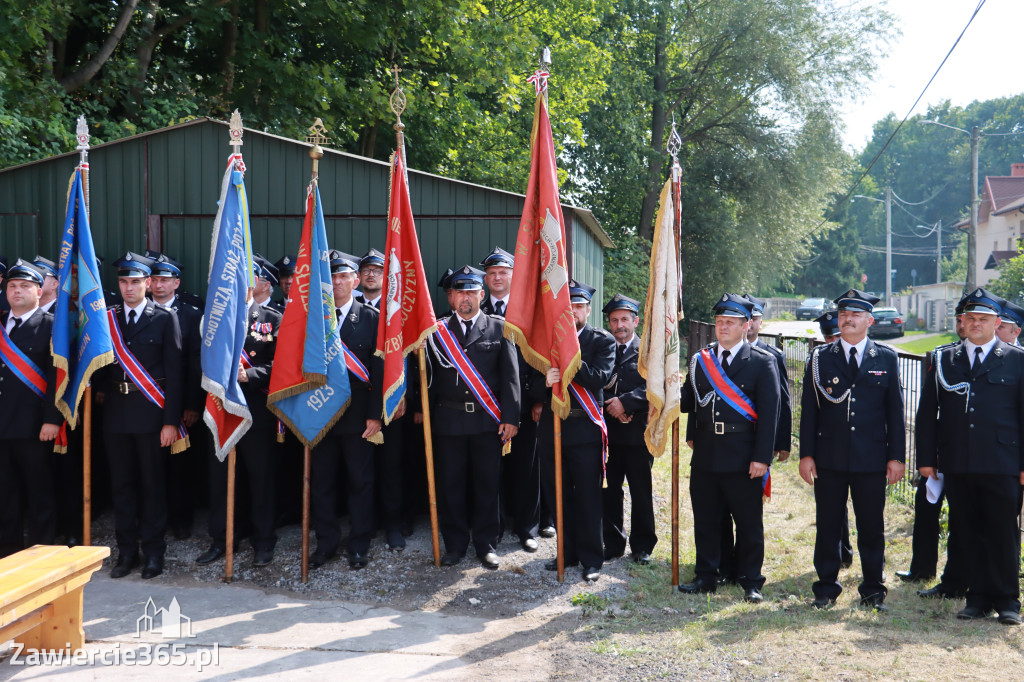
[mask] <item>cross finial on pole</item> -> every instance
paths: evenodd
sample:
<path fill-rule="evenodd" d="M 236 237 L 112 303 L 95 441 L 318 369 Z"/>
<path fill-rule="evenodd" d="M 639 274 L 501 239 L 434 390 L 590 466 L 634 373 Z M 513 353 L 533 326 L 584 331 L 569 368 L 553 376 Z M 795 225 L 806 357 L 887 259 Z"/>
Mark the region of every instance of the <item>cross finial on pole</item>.
<path fill-rule="evenodd" d="M 315 183 L 318 176 L 318 163 L 324 154 L 321 144 L 327 142 L 327 130 L 318 116 L 313 125 L 308 128 L 309 133 L 306 137 L 306 141 L 312 145 L 309 152 L 309 156 L 313 160 L 312 167 L 313 182 Z"/>
<path fill-rule="evenodd" d="M 681 170 L 678 161 L 678 155 L 682 145 L 682 139 L 678 132 L 674 114 L 673 115 L 669 138 L 667 142 L 666 147 L 673 161 L 672 170 L 674 180 L 678 181 Z"/>

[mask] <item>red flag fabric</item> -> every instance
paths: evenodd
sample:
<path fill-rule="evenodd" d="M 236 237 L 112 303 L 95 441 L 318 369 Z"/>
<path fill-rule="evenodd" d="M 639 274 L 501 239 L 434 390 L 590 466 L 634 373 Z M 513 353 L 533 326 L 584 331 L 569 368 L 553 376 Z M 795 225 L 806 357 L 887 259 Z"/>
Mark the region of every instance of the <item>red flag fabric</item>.
<path fill-rule="evenodd" d="M 386 297 L 382 302 L 378 329 L 376 354 L 384 359 L 384 422 L 389 424 L 406 392 L 405 357 L 433 332 L 436 323 L 418 242 L 411 206 L 406 169 L 401 151 L 396 151 L 391 158 L 390 200 L 384 266 L 387 277 Z"/>
<path fill-rule="evenodd" d="M 518 345 L 528 363 L 543 374 L 553 367 L 561 371 L 561 382 L 552 389 L 552 410 L 564 419 L 569 411 L 569 386 L 581 363 L 580 350 L 570 303 L 564 220 L 559 198 L 556 162 L 545 91 L 538 91 L 532 136 L 531 167 L 525 203 L 515 247 L 515 262 L 504 330 L 505 336 Z"/>

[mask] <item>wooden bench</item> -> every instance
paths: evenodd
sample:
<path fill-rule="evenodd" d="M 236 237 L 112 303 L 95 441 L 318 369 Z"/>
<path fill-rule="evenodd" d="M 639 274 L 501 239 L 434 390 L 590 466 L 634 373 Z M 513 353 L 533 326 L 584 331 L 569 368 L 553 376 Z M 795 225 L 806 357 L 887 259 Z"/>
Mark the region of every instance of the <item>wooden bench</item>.
<path fill-rule="evenodd" d="M 28 649 L 75 652 L 84 646 L 83 613 L 83 588 L 111 551 L 108 547 L 74 547 L 37 545 L 0 560 L 0 643 L 13 639 Z"/>

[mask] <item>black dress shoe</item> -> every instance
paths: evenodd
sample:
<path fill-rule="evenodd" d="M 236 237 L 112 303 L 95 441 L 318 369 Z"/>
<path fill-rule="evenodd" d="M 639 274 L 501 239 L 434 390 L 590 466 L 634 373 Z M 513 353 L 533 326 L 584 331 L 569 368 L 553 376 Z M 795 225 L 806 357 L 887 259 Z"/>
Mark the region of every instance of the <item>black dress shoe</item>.
<path fill-rule="evenodd" d="M 1012 609 L 998 611 L 998 622 L 1005 625 L 1021 625 L 1021 617 L 1019 611 Z"/>
<path fill-rule="evenodd" d="M 583 580 L 589 582 L 595 582 L 599 579 L 600 575 L 600 569 L 596 567 L 583 567 L 581 573 Z"/>
<path fill-rule="evenodd" d="M 527 537 L 525 538 L 521 538 L 520 542 L 522 549 L 528 552 L 533 553 L 538 551 L 539 547 L 539 543 L 535 538 L 531 537 Z"/>
<path fill-rule="evenodd" d="M 962 620 L 969 620 L 982 619 L 986 618 L 993 613 L 993 609 L 985 609 L 974 606 L 968 606 L 956 613 L 956 618 Z"/>
<path fill-rule="evenodd" d="M 479 559 L 483 567 L 492 570 L 496 570 L 499 566 L 498 556 L 493 552 L 487 552 Z"/>
<path fill-rule="evenodd" d="M 878 594 L 862 597 L 859 605 L 870 608 L 877 612 L 884 612 L 888 610 L 887 606 L 884 603 L 884 596 Z"/>
<path fill-rule="evenodd" d="M 411 522 L 402 522 L 400 529 L 400 532 L 403 537 L 408 537 L 412 535 L 414 530 L 414 524 Z"/>
<path fill-rule="evenodd" d="M 757 604 L 763 602 L 763 597 L 759 589 L 755 588 L 748 588 L 744 590 L 744 600 L 748 602 Z"/>
<path fill-rule="evenodd" d="M 214 562 L 225 556 L 225 549 L 214 545 L 211 545 L 208 549 L 195 560 L 198 565 L 206 565 Z"/>
<path fill-rule="evenodd" d="M 717 589 L 717 584 L 699 580 L 695 580 L 689 583 L 680 584 L 677 589 L 682 593 L 687 594 L 710 593 L 715 593 Z"/>
<path fill-rule="evenodd" d="M 638 553 L 634 552 L 632 555 L 632 560 L 636 563 L 642 565 L 649 565 L 651 561 L 651 557 L 649 553 L 643 552 Z"/>
<path fill-rule="evenodd" d="M 253 567 L 261 567 L 273 563 L 274 553 L 273 549 L 258 549 L 254 551 L 254 555 L 252 563 Z"/>
<path fill-rule="evenodd" d="M 919 582 L 931 579 L 935 577 L 934 573 L 929 575 L 907 570 L 909 571 L 896 571 L 896 575 L 902 582 Z"/>
<path fill-rule="evenodd" d="M 818 597 L 812 602 L 812 606 L 816 609 L 827 609 L 832 607 L 835 603 L 835 599 L 830 598 L 826 597 Z"/>
<path fill-rule="evenodd" d="M 368 565 L 368 558 L 366 554 L 355 552 L 350 552 L 348 555 L 348 563 L 351 569 L 356 570 L 364 568 Z"/>
<path fill-rule="evenodd" d="M 69 535 L 65 543 L 69 548 L 78 546 L 82 543 L 79 537 L 75 535 Z"/>
<path fill-rule="evenodd" d="M 551 559 L 544 564 L 545 570 L 552 571 L 557 571 L 557 559 Z M 576 566 L 580 562 L 576 561 L 570 561 L 566 560 L 564 563 L 564 568 L 568 568 Z"/>
<path fill-rule="evenodd" d="M 446 553 L 442 559 L 442 566 L 455 566 L 459 564 L 465 557 L 465 553 Z"/>
<path fill-rule="evenodd" d="M 320 568 L 336 555 L 336 553 L 327 553 L 317 550 L 309 557 L 309 568 L 314 569 Z"/>
<path fill-rule="evenodd" d="M 948 589 L 941 583 L 931 588 L 917 591 L 919 597 L 926 598 L 959 599 L 965 597 L 965 593 Z"/>
<path fill-rule="evenodd" d="M 403 551 L 406 546 L 405 538 L 400 530 L 392 530 L 387 532 L 387 546 L 390 551 Z"/>
<path fill-rule="evenodd" d="M 545 526 L 539 529 L 540 536 L 546 538 L 554 538 L 556 535 L 556 528 L 553 526 Z"/>
<path fill-rule="evenodd" d="M 139 565 L 139 557 L 137 553 L 132 554 L 119 554 L 118 558 L 110 574 L 111 578 L 116 579 L 127 576 L 131 571 Z"/>
<path fill-rule="evenodd" d="M 737 576 L 733 575 L 726 576 L 719 576 L 717 579 L 717 583 L 719 586 L 732 585 L 739 585 L 739 581 Z"/>
<path fill-rule="evenodd" d="M 160 575 L 163 573 L 164 565 L 164 557 L 153 556 L 145 558 L 145 563 L 141 573 L 141 577 L 146 580 L 151 579 Z"/>

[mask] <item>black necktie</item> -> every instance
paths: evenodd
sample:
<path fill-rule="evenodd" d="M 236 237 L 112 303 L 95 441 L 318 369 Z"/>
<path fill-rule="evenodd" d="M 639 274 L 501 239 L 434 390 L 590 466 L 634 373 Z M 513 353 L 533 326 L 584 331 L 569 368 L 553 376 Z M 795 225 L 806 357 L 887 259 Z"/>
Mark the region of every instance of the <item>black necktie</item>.
<path fill-rule="evenodd" d="M 616 350 L 616 365 L 621 364 L 624 353 L 626 346 L 623 344 L 618 344 Z"/>
<path fill-rule="evenodd" d="M 17 330 L 21 325 L 23 321 L 21 317 L 15 317 L 14 320 L 14 325 L 11 331 Z"/>
<path fill-rule="evenodd" d="M 465 331 L 464 336 L 468 339 L 469 334 L 472 327 L 473 321 L 471 320 L 463 320 L 462 322 L 464 326 Z"/>
<path fill-rule="evenodd" d="M 721 362 L 723 369 L 728 369 L 729 365 L 729 357 L 732 351 L 726 350 L 722 352 L 722 360 Z"/>
<path fill-rule="evenodd" d="M 974 353 L 974 358 L 972 366 L 972 370 L 976 370 L 980 365 L 982 361 L 982 352 L 983 352 L 981 347 L 976 347 Z"/>
<path fill-rule="evenodd" d="M 848 362 L 851 369 L 856 369 L 858 366 L 856 355 L 857 356 L 857 347 L 851 347 L 849 354 Z"/>
<path fill-rule="evenodd" d="M 495 314 L 504 317 L 504 304 L 502 300 L 497 300 L 494 306 Z"/>
<path fill-rule="evenodd" d="M 127 327 L 129 331 L 133 331 L 135 327 L 136 321 L 136 311 L 133 309 L 129 310 L 128 319 L 128 325 Z"/>
<path fill-rule="evenodd" d="M 336 318 L 339 326 L 340 326 L 342 313 L 341 308 L 336 308 Z"/>

